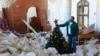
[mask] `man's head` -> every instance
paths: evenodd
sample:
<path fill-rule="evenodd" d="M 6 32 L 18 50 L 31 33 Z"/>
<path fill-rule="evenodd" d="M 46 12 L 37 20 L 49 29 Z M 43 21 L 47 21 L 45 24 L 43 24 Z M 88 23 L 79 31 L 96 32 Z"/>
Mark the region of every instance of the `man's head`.
<path fill-rule="evenodd" d="M 72 22 L 74 21 L 74 16 L 70 16 L 72 17 L 68 20 Z"/>

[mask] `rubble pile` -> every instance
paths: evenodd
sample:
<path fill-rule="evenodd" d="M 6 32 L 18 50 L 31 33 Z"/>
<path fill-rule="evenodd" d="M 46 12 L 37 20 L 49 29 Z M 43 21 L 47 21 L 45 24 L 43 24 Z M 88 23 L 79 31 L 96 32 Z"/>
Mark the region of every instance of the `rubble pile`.
<path fill-rule="evenodd" d="M 15 34 L 11 32 L 7 33 L 3 33 L 3 31 L 0 31 L 0 56 L 71 56 L 71 54 L 66 54 L 60 55 L 56 49 L 51 47 L 52 48 L 45 49 L 45 45 L 47 44 L 48 38 L 49 38 L 51 33 L 50 32 L 46 33 L 41 33 L 41 32 L 37 34 L 37 35 L 36 37 L 34 33 L 29 33 L 22 36 L 20 36 L 20 37 Z M 90 39 L 90 41 L 88 41 L 83 45 L 78 45 L 77 48 L 76 56 L 96 56 L 94 55 L 99 56 L 100 56 L 100 44 L 96 43 L 98 42 L 98 39 Z"/>

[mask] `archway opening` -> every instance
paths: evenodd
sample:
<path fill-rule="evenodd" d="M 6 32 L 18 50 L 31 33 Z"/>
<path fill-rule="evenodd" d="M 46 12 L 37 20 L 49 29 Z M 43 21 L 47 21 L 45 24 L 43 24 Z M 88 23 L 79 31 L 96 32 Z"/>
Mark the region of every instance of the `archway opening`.
<path fill-rule="evenodd" d="M 29 7 L 27 13 L 27 22 L 30 23 L 32 19 L 32 17 L 37 17 L 36 7 L 32 6 L 33 7 Z"/>
<path fill-rule="evenodd" d="M 28 8 L 27 13 L 27 21 L 32 27 L 34 29 L 38 32 L 41 31 L 41 23 L 37 10 L 37 8 L 33 6 L 32 6 Z M 27 27 L 27 32 L 32 32 L 28 29 Z"/>

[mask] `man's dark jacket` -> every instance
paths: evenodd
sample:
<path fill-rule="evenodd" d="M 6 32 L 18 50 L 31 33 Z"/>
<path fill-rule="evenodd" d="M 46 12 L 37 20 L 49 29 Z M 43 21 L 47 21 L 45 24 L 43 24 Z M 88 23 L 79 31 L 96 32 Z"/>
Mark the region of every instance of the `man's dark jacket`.
<path fill-rule="evenodd" d="M 73 21 L 72 25 L 71 26 L 71 34 L 73 37 L 77 37 L 79 33 L 79 28 L 77 23 Z M 67 27 L 67 35 L 69 35 L 68 32 L 68 26 L 70 22 L 69 21 L 67 22 L 63 23 L 65 24 L 57 25 L 59 27 Z"/>

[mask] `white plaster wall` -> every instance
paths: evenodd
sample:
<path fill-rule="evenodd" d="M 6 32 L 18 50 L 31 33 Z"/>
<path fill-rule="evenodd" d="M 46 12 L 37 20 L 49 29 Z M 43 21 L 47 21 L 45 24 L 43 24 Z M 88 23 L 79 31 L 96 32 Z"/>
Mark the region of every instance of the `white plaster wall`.
<path fill-rule="evenodd" d="M 94 24 L 92 23 L 96 23 L 96 11 L 97 3 L 96 5 L 97 1 L 98 0 L 88 0 L 89 4 L 89 25 Z M 81 0 L 72 0 L 71 7 L 71 15 L 75 17 L 75 21 L 77 21 L 77 3 Z"/>
<path fill-rule="evenodd" d="M 100 33 L 100 0 L 97 0 L 97 16 L 96 25 L 97 29 L 96 27 L 98 33 Z"/>
<path fill-rule="evenodd" d="M 71 16 L 74 16 L 75 18 L 76 23 L 77 21 L 77 3 L 81 0 L 72 0 L 71 3 Z"/>
<path fill-rule="evenodd" d="M 70 15 L 70 5 L 68 5 L 70 0 L 58 0 L 52 1 L 54 0 L 48 0 L 48 19 L 52 27 L 52 30 L 55 26 L 54 21 L 56 18 L 58 20 L 58 24 L 63 24 L 64 23 L 69 19 Z M 63 32 L 65 38 L 66 34 L 66 28 L 64 27 L 62 28 L 61 29 L 62 33 Z"/>
<path fill-rule="evenodd" d="M 13 2 L 17 1 L 15 0 L 0 0 L 1 3 L 2 1 L 1 5 L 2 3 L 2 7 L 5 7 L 3 8 L 8 7 L 12 4 L 13 4 Z"/>

